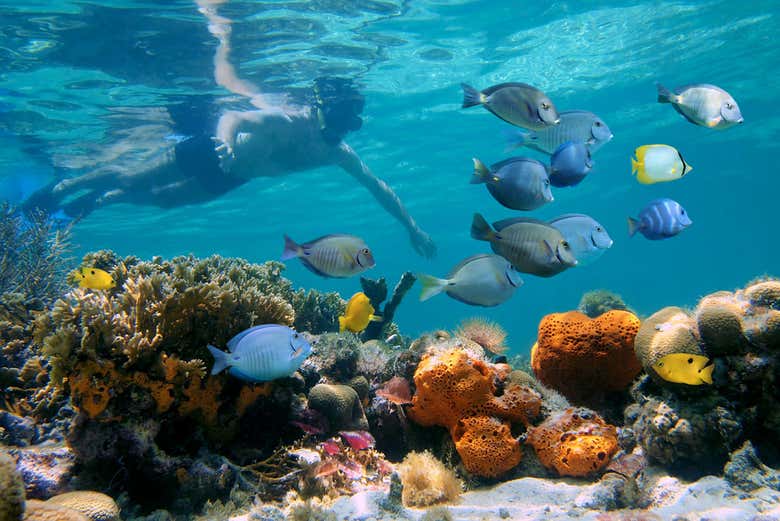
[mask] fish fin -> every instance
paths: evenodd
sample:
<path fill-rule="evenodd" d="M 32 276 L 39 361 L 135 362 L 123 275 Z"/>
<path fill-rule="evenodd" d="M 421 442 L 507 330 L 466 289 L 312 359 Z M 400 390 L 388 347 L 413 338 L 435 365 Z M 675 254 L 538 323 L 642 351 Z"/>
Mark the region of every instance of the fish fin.
<path fill-rule="evenodd" d="M 498 237 L 481 214 L 475 212 L 471 227 L 471 237 L 478 240 L 491 241 Z"/>
<path fill-rule="evenodd" d="M 721 121 L 719 118 L 716 118 L 706 121 L 706 127 L 709 128 L 713 128 L 717 126 L 720 122 Z"/>
<path fill-rule="evenodd" d="M 324 278 L 344 278 L 342 277 L 337 277 L 324 272 L 319 269 L 312 264 L 304 257 L 300 257 L 301 262 L 304 267 L 313 273 Z"/>
<path fill-rule="evenodd" d="M 214 358 L 214 363 L 213 367 L 211 371 L 211 375 L 215 375 L 221 372 L 226 369 L 229 365 L 229 359 L 228 354 L 222 351 L 211 345 L 208 345 L 207 348 L 210 352 Z"/>
<path fill-rule="evenodd" d="M 416 275 L 422 286 L 419 301 L 425 301 L 442 292 L 448 285 L 449 281 L 445 279 L 441 279 L 430 275 L 419 273 L 421 274 Z"/>
<path fill-rule="evenodd" d="M 677 103 L 678 96 L 672 93 L 659 82 L 655 82 L 656 87 L 658 96 L 656 100 L 660 103 Z"/>
<path fill-rule="evenodd" d="M 699 376 L 705 383 L 709 384 L 713 383 L 712 377 L 712 373 L 714 369 L 714 364 L 710 364 L 699 370 Z"/>
<path fill-rule="evenodd" d="M 370 314 L 369 321 L 372 322 L 381 322 L 384 320 L 382 316 L 372 314 L 371 316 Z"/>
<path fill-rule="evenodd" d="M 339 327 L 339 333 L 342 333 L 346 328 L 346 317 L 344 316 L 340 316 L 338 317 Z"/>
<path fill-rule="evenodd" d="M 291 259 L 300 256 L 301 252 L 301 246 L 294 241 L 288 236 L 284 235 L 285 244 L 283 252 L 281 256 L 282 261 Z"/>
<path fill-rule="evenodd" d="M 633 237 L 635 235 L 639 228 L 640 224 L 636 219 L 629 217 L 628 218 L 628 229 L 629 237 Z"/>
<path fill-rule="evenodd" d="M 631 170 L 632 175 L 636 175 L 639 171 L 641 167 L 641 163 L 633 157 L 631 158 L 631 162 L 632 172 Z"/>
<path fill-rule="evenodd" d="M 472 158 L 474 166 L 474 171 L 470 181 L 471 184 L 485 183 L 490 176 L 490 170 L 477 158 Z"/>
<path fill-rule="evenodd" d="M 515 218 L 510 218 L 497 221 L 493 223 L 493 227 L 499 232 L 500 232 L 505 228 L 514 224 L 522 223 L 535 224 L 547 225 L 547 222 L 534 218 L 519 217 Z"/>
<path fill-rule="evenodd" d="M 506 152 L 510 152 L 515 149 L 525 146 L 531 141 L 539 138 L 534 132 L 527 132 L 516 129 L 505 129 L 504 134 L 506 145 L 504 151 Z"/>
<path fill-rule="evenodd" d="M 485 100 L 484 95 L 479 91 L 473 87 L 464 83 L 460 83 L 463 90 L 464 97 L 463 101 L 462 108 L 467 108 L 483 104 Z"/>

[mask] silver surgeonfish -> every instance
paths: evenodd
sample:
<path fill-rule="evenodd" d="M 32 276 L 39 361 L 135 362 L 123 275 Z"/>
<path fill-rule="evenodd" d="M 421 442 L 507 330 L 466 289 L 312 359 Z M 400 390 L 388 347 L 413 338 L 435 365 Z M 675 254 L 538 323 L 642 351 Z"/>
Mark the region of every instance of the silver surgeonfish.
<path fill-rule="evenodd" d="M 581 142 L 586 144 L 592 154 L 612 139 L 613 135 L 610 129 L 602 119 L 592 112 L 580 110 L 560 112 L 560 124 L 535 131 L 527 132 L 519 130 L 511 130 L 507 132 L 508 148 L 511 149 L 524 146 L 551 155 L 563 144 L 567 142 Z"/>
<path fill-rule="evenodd" d="M 724 129 L 744 122 L 743 117 L 737 103 L 729 93 L 717 86 L 706 84 L 695 84 L 683 86 L 670 91 L 660 84 L 656 83 L 659 103 L 671 103 L 677 112 L 690 122 L 697 125 L 717 129 Z"/>
<path fill-rule="evenodd" d="M 553 103 L 545 93 L 534 87 L 523 83 L 504 83 L 489 87 L 481 92 L 469 85 L 461 83 L 464 93 L 462 108 L 466 108 L 481 105 L 498 117 L 513 125 L 534 130 L 539 130 L 559 124 L 560 117 Z"/>
<path fill-rule="evenodd" d="M 534 210 L 554 200 L 550 188 L 551 183 L 546 166 L 537 160 L 524 157 L 513 157 L 492 165 L 489 170 L 478 158 L 473 158 L 474 172 L 470 182 L 473 184 L 484 183 L 493 197 L 505 207 L 516 210 Z"/>
<path fill-rule="evenodd" d="M 424 274 L 417 274 L 422 286 L 420 300 L 424 301 L 443 292 L 452 298 L 469 305 L 488 307 L 496 306 L 508 300 L 524 282 L 512 265 L 504 258 L 498 255 L 490 254 L 481 254 L 466 258 L 453 268 L 446 278 L 439 278 Z"/>
<path fill-rule="evenodd" d="M 206 346 L 214 358 L 214 363 L 211 374 L 215 375 L 226 369 L 234 376 L 249 382 L 265 382 L 289 376 L 297 370 L 305 359 L 311 354 L 311 346 L 301 334 L 285 326 L 274 324 L 253 326 L 234 336 L 227 344 L 229 352 L 224 352 L 211 345 Z"/>
<path fill-rule="evenodd" d="M 579 265 L 586 265 L 595 261 L 608 249 L 613 245 L 613 241 L 603 226 L 590 216 L 582 214 L 564 214 L 552 220 L 548 223 L 559 230 L 570 247 Z"/>
<path fill-rule="evenodd" d="M 299 258 L 305 267 L 316 274 L 325 277 L 344 278 L 356 275 L 375 266 L 375 262 L 372 252 L 361 238 L 350 235 L 327 235 L 303 244 L 298 244 L 285 234 L 285 246 L 280 260 Z"/>
<path fill-rule="evenodd" d="M 490 242 L 493 251 L 508 260 L 518 271 L 544 277 L 550 277 L 578 264 L 576 259 L 564 237 L 556 228 L 536 219 L 520 218 L 507 219 L 493 223 L 495 232 L 479 213 L 474 215 L 471 230 L 472 238 Z"/>

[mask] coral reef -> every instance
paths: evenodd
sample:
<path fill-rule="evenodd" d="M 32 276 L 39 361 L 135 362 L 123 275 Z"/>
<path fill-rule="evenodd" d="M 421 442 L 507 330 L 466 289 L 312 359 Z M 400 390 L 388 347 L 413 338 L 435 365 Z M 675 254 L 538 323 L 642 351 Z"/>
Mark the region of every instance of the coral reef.
<path fill-rule="evenodd" d="M 108 495 L 92 491 L 75 491 L 58 495 L 49 499 L 47 503 L 75 510 L 85 515 L 93 521 L 119 521 L 120 509 L 114 500 Z"/>
<path fill-rule="evenodd" d="M 447 467 L 428 451 L 420 453 L 410 451 L 398 467 L 398 472 L 402 485 L 402 503 L 408 507 L 425 507 L 436 504 L 454 501 L 461 494 L 462 484 L 453 471 Z"/>
<path fill-rule="evenodd" d="M 749 492 L 764 487 L 775 490 L 780 491 L 780 471 L 770 468 L 761 461 L 756 453 L 755 449 L 750 441 L 746 441 L 741 448 L 733 452 L 724 468 L 724 477 L 733 487 Z"/>
<path fill-rule="evenodd" d="M 47 443 L 23 448 L 12 447 L 8 449 L 8 453 L 15 459 L 17 469 L 25 483 L 26 497 L 36 499 L 45 499 L 62 492 L 69 486 L 76 458 L 72 451 L 63 444 L 51 444 Z"/>
<path fill-rule="evenodd" d="M 595 413 L 583 408 L 570 408 L 557 414 L 551 415 L 542 424 L 528 429 L 527 443 L 534 447 L 540 460 L 545 467 L 555 469 L 559 475 L 579 477 L 586 476 L 598 472 L 608 465 L 612 457 L 618 450 L 617 432 L 615 427 L 606 423 Z"/>
<path fill-rule="evenodd" d="M 91 521 L 89 517 L 76 510 L 50 503 L 48 501 L 30 500 L 27 502 L 24 520 L 27 521 Z"/>
<path fill-rule="evenodd" d="M 592 319 L 577 311 L 547 315 L 540 321 L 537 343 L 531 352 L 531 364 L 535 375 L 544 384 L 562 393 L 566 398 L 575 403 L 593 405 L 606 393 L 625 390 L 642 369 L 633 351 L 635 337 L 640 326 L 640 320 L 630 312 L 614 310 Z"/>
<path fill-rule="evenodd" d="M 612 310 L 618 310 L 631 311 L 625 303 L 620 295 L 604 289 L 588 291 L 582 296 L 577 309 L 584 314 L 591 318 L 596 318 L 605 313 Z"/>
<path fill-rule="evenodd" d="M 507 333 L 498 323 L 482 318 L 472 318 L 461 323 L 455 332 L 455 336 L 469 340 L 478 344 L 485 350 L 494 354 L 503 354 L 509 348 L 505 344 Z"/>
<path fill-rule="evenodd" d="M 519 443 L 511 434 L 510 426 L 513 422 L 526 424 L 540 413 L 541 401 L 539 394 L 529 388 L 513 384 L 504 385 L 510 368 L 504 364 L 490 364 L 480 359 L 474 358 L 461 349 L 450 348 L 443 350 L 431 350 L 420 362 L 414 376 L 416 391 L 409 413 L 410 418 L 422 426 L 438 425 L 448 429 L 466 469 L 475 474 L 486 477 L 496 477 L 513 468 L 520 460 L 522 455 Z"/>
<path fill-rule="evenodd" d="M 25 492 L 24 483 L 18 472 L 16 471 L 14 459 L 0 450 L 0 520 L 5 521 L 21 521 L 25 506 Z"/>
<path fill-rule="evenodd" d="M 695 321 L 683 309 L 676 307 L 666 307 L 655 313 L 643 322 L 636 336 L 634 346 L 637 357 L 646 373 L 653 377 L 656 382 L 663 385 L 680 386 L 684 384 L 674 384 L 666 381 L 657 374 L 652 366 L 667 354 L 678 353 L 685 353 L 701 355 L 706 355 L 699 344 Z"/>
<path fill-rule="evenodd" d="M 186 497 L 196 502 L 179 506 L 185 509 L 230 490 L 232 472 L 218 471 L 222 463 L 205 464 L 197 458 L 203 447 L 220 448 L 225 454 L 238 454 L 245 443 L 260 451 L 270 451 L 279 439 L 290 439 L 300 431 L 285 422 L 262 422 L 263 417 L 287 417 L 299 406 L 297 395 L 304 383 L 293 378 L 265 386 L 248 385 L 228 375 L 206 376 L 212 359 L 206 348 L 207 344 L 224 345 L 233 335 L 257 323 L 305 323 L 317 327 L 335 327 L 335 318 L 344 306 L 339 295 L 295 292 L 290 282 L 281 276 L 283 265 L 272 261 L 258 266 L 239 259 L 179 257 L 168 261 L 157 258 L 145 263 L 133 257 L 121 259 L 108 250 L 85 255 L 83 263 L 107 270 L 117 282 L 117 289 L 111 292 L 75 288 L 35 319 L 34 337 L 50 367 L 48 391 L 67 395 L 79 414 L 67 437 L 83 469 L 96 478 L 117 475 L 116 486 L 128 483 L 131 497 L 148 506 L 167 506 Z M 175 435 L 183 430 L 192 433 L 184 444 Z"/>

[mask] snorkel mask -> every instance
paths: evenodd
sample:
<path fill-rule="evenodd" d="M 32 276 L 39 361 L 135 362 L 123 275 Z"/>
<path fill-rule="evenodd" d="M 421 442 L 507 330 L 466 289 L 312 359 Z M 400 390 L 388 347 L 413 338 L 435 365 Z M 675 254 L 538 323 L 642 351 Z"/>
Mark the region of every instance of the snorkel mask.
<path fill-rule="evenodd" d="M 315 108 L 320 130 L 325 141 L 331 145 L 338 144 L 348 132 L 360 129 L 362 125 L 362 119 L 360 115 L 363 111 L 365 99 L 352 84 L 351 80 L 340 78 L 317 78 L 314 83 L 314 100 L 313 107 Z"/>

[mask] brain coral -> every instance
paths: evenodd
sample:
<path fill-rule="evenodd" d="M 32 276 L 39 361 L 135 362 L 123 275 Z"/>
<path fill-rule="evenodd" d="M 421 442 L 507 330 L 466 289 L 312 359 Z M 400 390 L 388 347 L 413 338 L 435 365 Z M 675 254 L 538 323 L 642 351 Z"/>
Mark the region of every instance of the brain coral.
<path fill-rule="evenodd" d="M 634 340 L 640 325 L 639 319 L 632 313 L 620 310 L 613 310 L 592 319 L 577 311 L 547 315 L 542 320 L 539 326 L 537 343 L 532 352 L 531 364 L 536 377 L 544 384 L 560 392 L 571 401 L 582 403 L 590 401 L 605 392 L 625 390 L 641 371 L 641 367 L 634 353 Z"/>
<path fill-rule="evenodd" d="M 429 352 L 420 362 L 414 376 L 416 391 L 409 414 L 414 421 L 425 426 L 439 425 L 448 428 L 465 467 L 474 474 L 489 477 L 501 475 L 516 465 L 520 460 L 521 454 L 519 444 L 510 433 L 510 423 L 517 422 L 526 424 L 540 412 L 541 399 L 538 393 L 525 387 L 510 383 L 504 386 L 510 369 L 505 364 L 492 364 L 473 358 L 464 351 L 455 348 Z"/>
<path fill-rule="evenodd" d="M 120 510 L 114 499 L 105 494 L 92 491 L 75 491 L 57 495 L 49 499 L 47 503 L 69 508 L 80 512 L 88 517 L 93 521 L 115 521 L 119 520 Z"/>
<path fill-rule="evenodd" d="M 664 380 L 655 372 L 653 365 L 666 355 L 674 353 L 705 354 L 699 344 L 696 322 L 691 318 L 685 310 L 677 307 L 666 307 L 652 315 L 643 322 L 636 336 L 634 347 L 636 355 L 645 371 L 657 382 L 666 385 L 684 385 L 682 384 L 673 384 Z"/>
<path fill-rule="evenodd" d="M 27 503 L 27 507 L 25 512 L 24 521 L 91 521 L 90 518 L 78 511 L 59 505 L 51 504 L 47 501 L 29 500 Z"/>
<path fill-rule="evenodd" d="M 569 408 L 548 418 L 539 426 L 529 428 L 527 443 L 533 446 L 542 464 L 551 469 L 555 469 L 559 475 L 579 477 L 592 474 L 604 468 L 618 449 L 617 431 L 615 427 L 606 423 L 592 411 L 581 408 Z"/>

